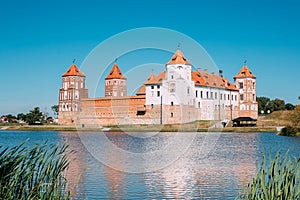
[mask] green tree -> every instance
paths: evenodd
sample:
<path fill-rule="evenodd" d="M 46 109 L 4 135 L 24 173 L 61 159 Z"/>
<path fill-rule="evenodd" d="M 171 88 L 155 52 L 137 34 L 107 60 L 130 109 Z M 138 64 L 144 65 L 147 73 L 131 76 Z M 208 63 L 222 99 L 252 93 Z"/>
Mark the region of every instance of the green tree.
<path fill-rule="evenodd" d="M 293 126 L 298 126 L 300 122 L 300 105 L 297 105 L 291 113 L 289 117 L 289 120 L 292 122 Z"/>
<path fill-rule="evenodd" d="M 17 122 L 15 121 L 17 118 L 11 114 L 7 114 L 9 115 L 6 115 L 7 121 L 9 123 Z"/>
<path fill-rule="evenodd" d="M 53 105 L 51 108 L 54 114 L 54 117 L 57 118 L 59 109 L 58 105 Z"/>
<path fill-rule="evenodd" d="M 19 120 L 26 121 L 26 115 L 24 113 L 20 113 L 18 114 L 17 115 L 17 119 Z"/>
<path fill-rule="evenodd" d="M 285 110 L 293 110 L 295 107 L 293 104 L 289 103 L 288 102 L 285 106 Z"/>
<path fill-rule="evenodd" d="M 283 100 L 276 98 L 275 100 L 271 100 L 268 104 L 267 103 L 266 110 L 270 110 L 270 112 L 281 110 L 285 110 L 285 104 L 284 100 Z"/>
<path fill-rule="evenodd" d="M 260 114 L 262 110 L 263 111 L 266 112 L 267 110 L 266 108 L 269 102 L 270 102 L 270 98 L 266 97 L 257 97 L 258 106 L 258 110 Z"/>
<path fill-rule="evenodd" d="M 41 112 L 39 107 L 36 107 L 27 114 L 26 115 L 26 122 L 30 124 L 33 124 L 37 122 L 41 122 L 41 121 L 43 117 L 43 113 Z"/>

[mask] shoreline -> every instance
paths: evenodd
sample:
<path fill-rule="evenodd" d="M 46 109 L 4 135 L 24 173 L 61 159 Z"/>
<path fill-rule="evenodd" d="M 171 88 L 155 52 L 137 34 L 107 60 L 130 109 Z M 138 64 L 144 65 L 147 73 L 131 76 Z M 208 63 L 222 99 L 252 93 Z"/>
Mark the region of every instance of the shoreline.
<path fill-rule="evenodd" d="M 6 126 L 5 129 L 1 129 L 1 128 L 5 126 L 0 126 L 0 130 L 5 131 L 78 131 L 89 132 L 93 131 L 113 132 L 237 132 L 241 133 L 254 132 L 277 132 L 276 128 L 275 126 L 253 127 L 236 127 L 214 128 L 200 127 L 188 125 L 189 124 L 178 125 L 167 125 L 163 126 L 151 125 L 147 126 L 143 125 L 131 125 L 109 126 L 101 128 L 99 127 L 95 127 L 77 128 L 74 126 L 49 125 L 34 125 L 12 126 Z"/>

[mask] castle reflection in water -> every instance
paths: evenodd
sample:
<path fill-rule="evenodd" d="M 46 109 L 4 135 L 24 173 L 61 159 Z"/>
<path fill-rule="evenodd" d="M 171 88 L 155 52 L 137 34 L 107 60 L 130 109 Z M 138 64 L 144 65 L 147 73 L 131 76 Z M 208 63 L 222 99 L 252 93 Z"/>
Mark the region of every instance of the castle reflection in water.
<path fill-rule="evenodd" d="M 255 142 L 256 134 L 248 134 L 247 137 L 236 134 L 221 134 L 219 139 L 212 151 L 205 157 L 200 156 L 200 146 L 203 141 L 203 134 L 198 133 L 195 139 L 187 151 L 177 160 L 170 165 L 162 169 L 146 173 L 129 173 L 123 172 L 131 165 L 145 165 L 145 163 L 137 163 L 136 161 L 108 149 L 105 159 L 118 164 L 117 169 L 110 168 L 104 165 L 94 158 L 85 148 L 77 134 L 79 133 L 62 132 L 60 135 L 61 140 L 69 145 L 69 149 L 76 151 L 71 157 L 70 167 L 67 174 L 68 186 L 74 199 L 101 199 L 105 198 L 112 199 L 151 198 L 159 199 L 164 198 L 180 199 L 193 198 L 215 198 L 222 197 L 230 199 L 237 195 L 239 188 L 249 182 L 251 178 L 255 173 L 256 167 L 256 158 L 257 146 Z M 139 150 L 129 148 L 138 148 L 134 143 L 137 138 L 124 134 L 108 134 L 107 137 L 119 147 L 125 149 L 133 151 Z M 154 144 L 150 137 L 143 140 L 143 145 L 147 145 L 147 140 L 149 140 L 149 146 Z M 92 141 L 97 133 L 85 133 Z M 173 133 L 162 133 L 169 136 L 159 136 L 166 139 Z"/>

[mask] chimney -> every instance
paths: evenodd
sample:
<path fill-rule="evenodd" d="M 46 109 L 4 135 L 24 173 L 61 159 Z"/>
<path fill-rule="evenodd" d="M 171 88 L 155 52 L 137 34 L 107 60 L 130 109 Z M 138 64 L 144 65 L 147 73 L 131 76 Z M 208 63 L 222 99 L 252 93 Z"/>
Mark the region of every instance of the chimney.
<path fill-rule="evenodd" d="M 214 72 L 210 73 L 213 75 L 216 73 Z"/>
<path fill-rule="evenodd" d="M 219 76 L 222 77 L 223 77 L 223 71 L 221 70 L 219 70 Z"/>
<path fill-rule="evenodd" d="M 206 69 L 205 68 L 203 72 L 206 76 L 208 74 L 208 70 Z"/>
<path fill-rule="evenodd" d="M 197 68 L 196 71 L 197 73 L 201 73 L 201 68 Z"/>

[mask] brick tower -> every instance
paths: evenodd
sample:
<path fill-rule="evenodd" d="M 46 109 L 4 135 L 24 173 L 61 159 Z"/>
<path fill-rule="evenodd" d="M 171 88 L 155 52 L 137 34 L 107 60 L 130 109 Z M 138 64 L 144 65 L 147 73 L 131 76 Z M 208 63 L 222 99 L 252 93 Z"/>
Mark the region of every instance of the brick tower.
<path fill-rule="evenodd" d="M 74 63 L 69 67 L 69 68 L 66 73 L 62 75 L 62 87 L 59 92 L 59 108 L 58 123 L 61 124 L 72 124 L 76 122 L 77 118 L 78 115 L 81 110 L 80 105 L 80 100 L 83 98 L 88 98 L 88 91 L 85 87 L 85 76 L 77 67 Z"/>
<path fill-rule="evenodd" d="M 127 95 L 126 90 L 126 79 L 122 73 L 117 63 L 115 62 L 110 72 L 105 79 L 105 97 L 116 97 L 125 96 Z"/>
<path fill-rule="evenodd" d="M 234 78 L 235 84 L 239 91 L 240 96 L 239 97 L 239 116 L 242 117 L 250 117 L 256 119 L 258 118 L 258 104 L 256 100 L 256 78 L 250 70 L 245 63 L 241 70 L 239 72 Z"/>

